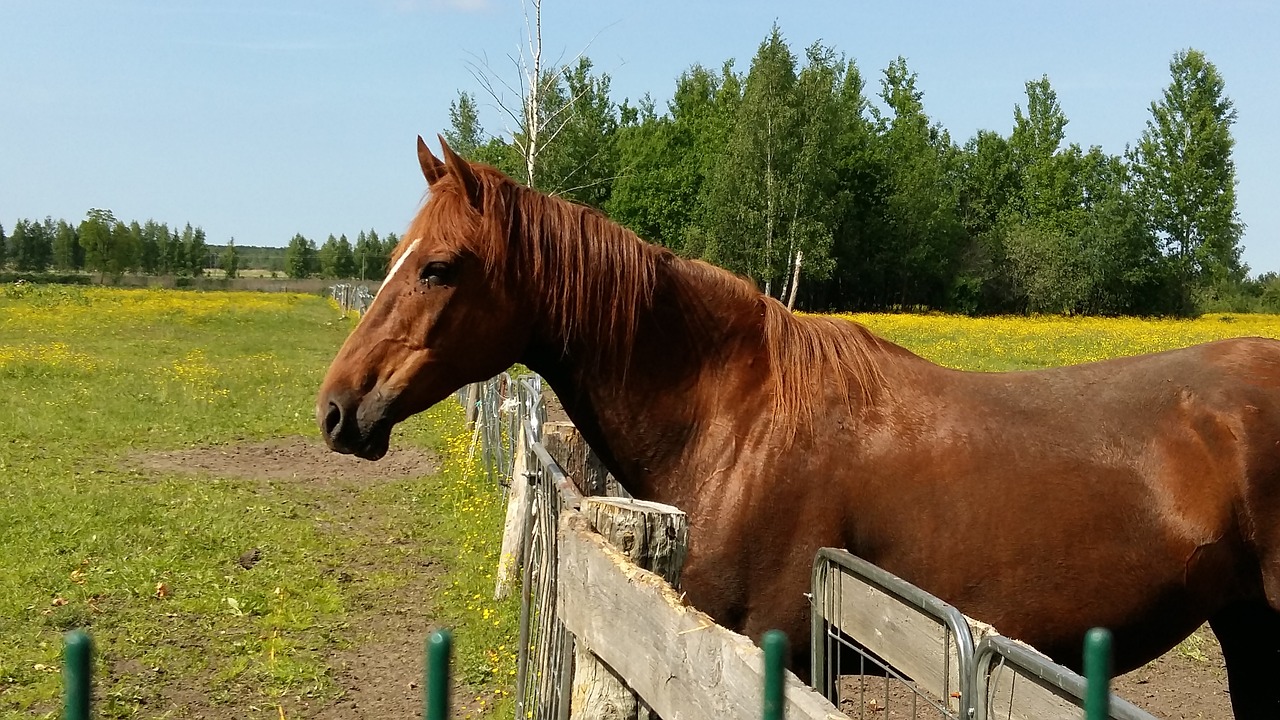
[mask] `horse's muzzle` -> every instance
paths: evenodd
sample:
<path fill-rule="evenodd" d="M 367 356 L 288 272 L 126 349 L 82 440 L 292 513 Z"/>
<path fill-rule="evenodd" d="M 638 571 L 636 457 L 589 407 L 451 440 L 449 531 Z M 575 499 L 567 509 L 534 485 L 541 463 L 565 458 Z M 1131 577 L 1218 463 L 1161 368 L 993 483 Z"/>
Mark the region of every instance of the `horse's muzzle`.
<path fill-rule="evenodd" d="M 362 406 L 369 403 L 359 403 L 346 394 L 332 393 L 326 397 L 322 396 L 317 403 L 316 414 L 317 423 L 328 447 L 334 451 L 352 455 L 369 460 L 377 460 L 385 455 L 389 446 L 391 423 L 380 421 L 362 422 L 362 416 L 378 415 L 382 413 L 369 413 Z"/>

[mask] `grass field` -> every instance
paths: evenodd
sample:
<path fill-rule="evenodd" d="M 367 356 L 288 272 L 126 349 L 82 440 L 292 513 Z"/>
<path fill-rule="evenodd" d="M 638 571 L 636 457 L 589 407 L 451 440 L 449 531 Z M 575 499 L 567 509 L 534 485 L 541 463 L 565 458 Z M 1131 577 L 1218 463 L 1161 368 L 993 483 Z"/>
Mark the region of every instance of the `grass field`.
<path fill-rule="evenodd" d="M 305 485 L 138 470 L 133 460 L 153 452 L 198 446 L 227 446 L 270 437 L 316 436 L 312 414 L 315 391 L 325 368 L 351 326 L 328 302 L 313 296 L 10 286 L 0 291 L 0 551 L 0 716 L 55 716 L 61 634 L 67 628 L 87 626 L 98 644 L 99 717 L 159 716 L 182 697 L 236 714 L 282 717 L 291 709 L 338 695 L 329 657 L 362 641 L 352 617 L 371 614 L 415 581 L 422 567 L 436 568 L 422 613 L 457 630 L 459 676 L 491 706 L 513 673 L 514 610 L 488 603 L 497 550 L 487 539 L 499 533 L 504 504 L 467 461 L 468 440 L 456 403 L 444 403 L 400 429 L 396 443 L 427 449 L 441 458 L 438 474 L 354 491 L 350 503 L 377 522 L 365 533 L 336 530 L 317 516 L 329 511 Z M 236 564 L 245 549 L 260 548 L 262 560 L 249 572 Z M 359 583 L 334 571 L 359 566 Z"/>
<path fill-rule="evenodd" d="M 404 425 L 392 445 L 421 448 L 439 458 L 439 471 L 380 484 L 324 486 L 148 468 L 137 459 L 188 448 L 231 448 L 266 439 L 303 436 L 318 444 L 312 413 L 315 387 L 352 323 L 321 298 L 300 295 L 12 286 L 0 288 L 0 558 L 0 717 L 57 716 L 60 633 L 71 627 L 88 626 L 98 644 L 99 717 L 162 717 L 176 704 L 210 710 L 207 717 L 289 717 L 323 707 L 348 693 L 334 659 L 370 641 L 369 617 L 407 613 L 456 628 L 458 676 L 477 716 L 497 704 L 509 714 L 507 691 L 514 668 L 514 606 L 489 601 L 503 509 L 498 491 L 484 482 L 467 453 L 469 439 L 455 403 L 444 403 Z M 873 330 L 945 365 L 986 370 L 1031 368 L 1169 348 L 1238 334 L 1280 337 L 1280 316 L 1214 316 L 1186 322 L 1125 320 L 858 315 Z M 236 563 L 250 547 L 263 557 L 249 570 Z"/>

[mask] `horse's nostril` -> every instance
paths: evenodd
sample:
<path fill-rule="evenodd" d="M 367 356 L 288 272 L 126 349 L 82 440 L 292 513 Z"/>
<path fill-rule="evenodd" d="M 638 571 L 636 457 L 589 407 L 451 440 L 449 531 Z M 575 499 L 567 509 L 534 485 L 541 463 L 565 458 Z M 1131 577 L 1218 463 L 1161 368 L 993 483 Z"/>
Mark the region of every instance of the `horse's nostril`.
<path fill-rule="evenodd" d="M 324 420 L 324 429 L 326 434 L 331 438 L 335 437 L 342 423 L 343 415 L 342 410 L 337 403 L 330 401 L 328 407 Z"/>

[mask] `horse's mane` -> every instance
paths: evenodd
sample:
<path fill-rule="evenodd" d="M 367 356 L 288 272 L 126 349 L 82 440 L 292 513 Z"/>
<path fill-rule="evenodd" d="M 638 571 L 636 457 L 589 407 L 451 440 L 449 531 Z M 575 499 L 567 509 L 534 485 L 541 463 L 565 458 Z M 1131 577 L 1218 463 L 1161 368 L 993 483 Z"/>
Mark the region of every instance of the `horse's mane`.
<path fill-rule="evenodd" d="M 597 353 L 596 362 L 627 361 L 633 349 L 640 317 L 665 298 L 654 295 L 662 268 L 670 268 L 681 304 L 718 323 L 727 323 L 724 309 L 737 306 L 758 317 L 762 332 L 761 348 L 773 370 L 775 414 L 792 418 L 811 415 L 818 397 L 830 391 L 849 401 L 855 392 L 869 402 L 883 381 L 872 351 L 879 341 L 860 324 L 828 318 L 795 316 L 780 303 L 760 292 L 753 282 L 705 262 L 680 258 L 665 248 L 648 243 L 594 209 L 535 191 L 514 181 L 493 167 L 472 163 L 473 171 L 481 186 L 482 208 L 479 233 L 460 212 L 441 214 L 420 213 L 393 253 L 393 262 L 415 237 L 424 236 L 427 222 L 459 223 L 457 230 L 485 245 L 474 249 L 490 271 L 501 270 L 543 304 L 533 309 L 550 319 L 567 346 L 575 342 Z M 465 196 L 454 177 L 442 178 L 431 193 L 456 193 L 460 202 Z"/>

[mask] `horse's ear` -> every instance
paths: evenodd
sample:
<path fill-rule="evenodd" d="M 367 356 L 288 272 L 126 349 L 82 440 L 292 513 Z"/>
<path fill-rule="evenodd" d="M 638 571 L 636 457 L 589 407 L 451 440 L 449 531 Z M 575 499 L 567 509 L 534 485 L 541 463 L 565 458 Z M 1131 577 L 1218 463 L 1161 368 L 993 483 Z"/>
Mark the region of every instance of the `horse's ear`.
<path fill-rule="evenodd" d="M 450 148 L 442 135 L 438 135 L 445 161 L 445 166 L 449 172 L 453 173 L 463 186 L 472 205 L 478 210 L 482 208 L 480 185 L 469 163 Z"/>
<path fill-rule="evenodd" d="M 417 152 L 423 174 L 429 185 L 435 184 L 438 180 L 444 176 L 446 172 L 446 168 L 444 163 L 433 155 L 420 135 L 417 138 Z"/>

